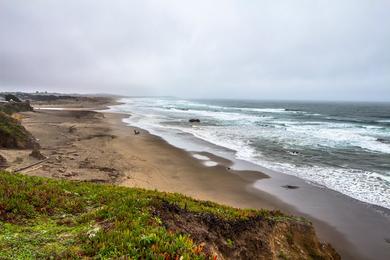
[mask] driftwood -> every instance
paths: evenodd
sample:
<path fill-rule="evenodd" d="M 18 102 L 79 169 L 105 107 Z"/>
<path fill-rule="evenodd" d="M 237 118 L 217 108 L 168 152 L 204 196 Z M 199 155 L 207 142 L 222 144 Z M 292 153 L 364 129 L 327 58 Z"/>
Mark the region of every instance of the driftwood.
<path fill-rule="evenodd" d="M 32 167 L 40 164 L 49 159 L 49 157 L 46 157 L 46 158 L 40 161 L 34 163 L 27 166 L 26 166 L 13 170 L 14 173 L 22 171 Z"/>

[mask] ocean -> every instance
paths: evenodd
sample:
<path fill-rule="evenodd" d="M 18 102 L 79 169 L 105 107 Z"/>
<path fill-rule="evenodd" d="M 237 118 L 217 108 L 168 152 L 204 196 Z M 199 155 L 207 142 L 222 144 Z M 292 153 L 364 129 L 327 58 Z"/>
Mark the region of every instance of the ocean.
<path fill-rule="evenodd" d="M 191 100 L 172 98 L 123 98 L 123 104 L 110 108 L 114 111 L 132 114 L 125 121 L 130 124 L 148 130 L 157 135 L 168 132 L 179 137 L 185 134 L 228 149 L 233 153 L 235 158 L 247 161 L 284 174 L 294 175 L 311 183 L 326 187 L 367 203 L 390 208 L 390 103 L 308 102 L 230 100 Z M 200 119 L 200 123 L 188 123 L 191 118 Z"/>

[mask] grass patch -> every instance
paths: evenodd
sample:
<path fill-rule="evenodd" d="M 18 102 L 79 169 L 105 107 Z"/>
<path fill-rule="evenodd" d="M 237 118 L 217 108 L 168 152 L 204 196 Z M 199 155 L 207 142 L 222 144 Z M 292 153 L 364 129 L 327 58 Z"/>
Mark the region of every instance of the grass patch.
<path fill-rule="evenodd" d="M 32 177 L 4 172 L 0 172 L 0 259 L 31 258 L 82 258 L 86 257 L 111 258 L 126 256 L 133 258 L 147 258 L 174 259 L 182 256 L 186 259 L 201 259 L 211 257 L 201 250 L 198 245 L 188 235 L 171 232 L 164 226 L 163 221 L 152 213 L 164 203 L 169 203 L 193 213 L 211 214 L 221 219 L 228 220 L 244 219 L 255 216 L 278 220 L 283 216 L 279 213 L 266 211 L 240 210 L 208 202 L 198 201 L 181 195 L 107 185 Z"/>

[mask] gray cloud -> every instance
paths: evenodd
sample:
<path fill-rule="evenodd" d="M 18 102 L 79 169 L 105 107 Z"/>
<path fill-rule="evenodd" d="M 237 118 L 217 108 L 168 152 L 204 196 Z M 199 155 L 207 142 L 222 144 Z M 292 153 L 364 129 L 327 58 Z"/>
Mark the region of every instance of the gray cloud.
<path fill-rule="evenodd" d="M 389 17 L 390 1 L 373 0 L 317 1 L 310 0 L 290 1 L 240 1 L 226 0 L 204 1 L 120 1 L 65 0 L 61 1 L 29 0 L 0 0 L 0 90 L 43 90 L 67 92 L 107 92 L 131 95 L 169 95 L 193 97 L 232 97 L 245 98 L 390 100 L 390 40 Z"/>

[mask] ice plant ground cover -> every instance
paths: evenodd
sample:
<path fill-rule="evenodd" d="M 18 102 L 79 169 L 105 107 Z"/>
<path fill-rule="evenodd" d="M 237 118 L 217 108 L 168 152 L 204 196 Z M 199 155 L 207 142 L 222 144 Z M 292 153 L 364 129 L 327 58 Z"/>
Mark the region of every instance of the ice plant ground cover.
<path fill-rule="evenodd" d="M 315 257 L 322 259 L 337 259 L 338 256 L 330 246 L 319 243 L 310 223 L 300 218 L 287 216 L 277 211 L 257 210 L 241 210 L 205 201 L 198 201 L 181 195 L 107 185 L 34 177 L 8 173 L 3 171 L 0 175 L 0 259 L 31 258 L 113 258 L 123 256 L 138 258 L 184 259 L 226 257 L 249 257 L 262 254 L 266 256 L 293 256 L 308 259 Z M 259 246 L 253 248 L 254 243 Z"/>

